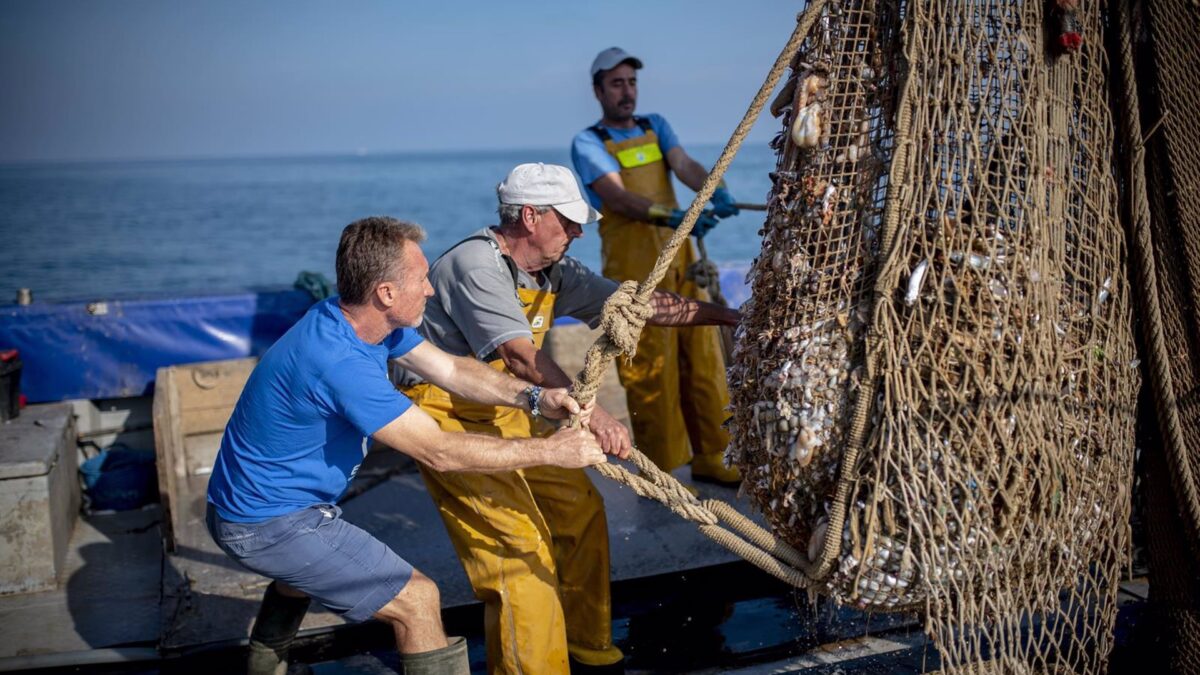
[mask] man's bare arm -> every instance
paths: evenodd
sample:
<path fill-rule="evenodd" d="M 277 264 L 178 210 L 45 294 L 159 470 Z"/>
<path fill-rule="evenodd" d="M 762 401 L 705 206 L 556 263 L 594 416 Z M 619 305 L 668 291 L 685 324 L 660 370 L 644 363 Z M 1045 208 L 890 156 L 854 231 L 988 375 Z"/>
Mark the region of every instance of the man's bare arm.
<path fill-rule="evenodd" d="M 516 338 L 500 345 L 496 350 L 507 367 L 515 376 L 544 387 L 569 387 L 572 383 L 571 377 L 542 350 L 537 348 L 529 338 Z"/>
<path fill-rule="evenodd" d="M 666 160 L 672 171 L 679 177 L 680 181 L 693 190 L 698 192 L 709 174 L 708 170 L 688 155 L 681 146 L 676 146 L 666 153 Z"/>
<path fill-rule="evenodd" d="M 584 430 L 564 428 L 548 438 L 510 439 L 475 433 L 456 433 L 443 431 L 435 420 L 417 406 L 411 407 L 372 436 L 375 440 L 407 454 L 417 461 L 439 472 L 469 471 L 474 472 L 497 472 L 543 465 L 549 465 L 567 468 L 581 468 L 605 461 L 603 452 L 592 434 Z"/>
<path fill-rule="evenodd" d="M 646 322 L 651 325 L 662 326 L 726 325 L 733 326 L 737 324 L 741 316 L 737 310 L 712 303 L 697 300 L 666 291 L 656 290 L 650 298 L 655 314 Z"/>
<path fill-rule="evenodd" d="M 523 392 L 530 385 L 499 371 L 473 358 L 453 356 L 426 341 L 421 343 L 407 354 L 397 360 L 400 365 L 454 395 L 484 404 L 520 407 L 528 409 Z"/>
<path fill-rule="evenodd" d="M 515 378 L 499 371 L 473 358 L 453 356 L 427 342 L 423 342 L 403 357 L 396 359 L 400 365 L 439 387 L 457 396 L 488 405 L 502 405 L 530 411 L 529 400 L 525 393 L 530 384 L 540 384 Z M 556 389 L 547 388 L 541 393 L 541 413 L 549 418 L 561 419 L 580 412 L 579 406 L 564 388 Z"/>

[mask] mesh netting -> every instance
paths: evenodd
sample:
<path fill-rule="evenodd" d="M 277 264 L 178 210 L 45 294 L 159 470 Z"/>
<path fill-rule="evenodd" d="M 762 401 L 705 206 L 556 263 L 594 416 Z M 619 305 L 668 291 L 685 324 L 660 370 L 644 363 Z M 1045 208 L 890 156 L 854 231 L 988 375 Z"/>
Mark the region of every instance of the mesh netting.
<path fill-rule="evenodd" d="M 1196 470 L 1200 465 L 1200 315 L 1200 174 L 1200 131 L 1196 111 L 1200 109 L 1200 53 L 1195 46 L 1195 34 L 1200 25 L 1200 6 L 1188 0 L 1157 0 L 1145 3 L 1119 2 L 1116 6 L 1121 25 L 1122 85 L 1121 101 L 1129 118 L 1131 169 L 1133 242 L 1139 260 L 1144 303 L 1139 309 L 1146 339 L 1150 378 L 1159 422 L 1157 440 L 1144 449 L 1152 612 L 1166 664 L 1174 672 L 1200 672 L 1200 498 Z"/>
<path fill-rule="evenodd" d="M 1083 40 L 1080 49 L 1056 56 L 1047 47 L 1061 21 L 1041 1 L 825 2 L 773 110 L 783 121 L 761 253 L 751 269 L 752 300 L 745 306 L 730 374 L 735 441 L 730 454 L 746 477 L 745 487 L 781 537 L 808 554 L 825 591 L 839 602 L 870 610 L 921 610 L 948 671 L 1102 671 L 1110 650 L 1119 570 L 1126 554 L 1137 375 L 1115 181 L 1099 6 L 1084 1 L 1070 17 Z"/>

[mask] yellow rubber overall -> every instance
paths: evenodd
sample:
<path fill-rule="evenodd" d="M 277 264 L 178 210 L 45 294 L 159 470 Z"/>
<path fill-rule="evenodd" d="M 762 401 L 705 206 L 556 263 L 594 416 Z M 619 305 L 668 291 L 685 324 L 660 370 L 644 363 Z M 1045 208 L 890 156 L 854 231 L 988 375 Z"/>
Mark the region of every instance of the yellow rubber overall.
<path fill-rule="evenodd" d="M 639 449 L 662 469 L 669 470 L 690 462 L 689 445 L 697 456 L 693 466 L 719 467 L 730 436 L 720 425 L 726 419 L 729 400 L 719 331 L 716 327 L 670 328 L 647 326 L 643 329 L 636 356 L 631 360 L 617 359 L 618 373 L 625 388 L 635 441 Z M 598 232 L 602 241 L 602 274 L 617 281 L 646 279 L 670 236 L 672 229 L 628 218 L 604 206 Z M 678 207 L 667 166 L 659 149 L 657 135 L 647 128 L 644 135 L 619 142 L 607 139 L 605 149 L 621 163 L 620 173 L 625 189 L 649 199 L 654 203 Z M 681 248 L 664 279 L 656 288 L 710 302 L 708 292 L 686 278 L 686 270 L 698 257 L 691 241 Z"/>
<path fill-rule="evenodd" d="M 478 599 L 485 603 L 485 626 L 489 673 L 568 673 L 568 654 L 583 664 L 600 666 L 615 663 L 624 655 L 612 644 L 608 533 L 602 499 L 583 470 L 542 467 L 492 474 L 436 472 L 422 466 L 422 474 Z M 425 382 L 405 390 L 407 395 L 447 431 L 485 433 L 509 439 L 552 434 L 553 427 L 516 408 L 486 406 L 464 400 Z M 531 326 L 535 346 L 540 348 L 553 320 L 554 293 L 517 288 Z M 497 359 L 488 364 L 507 373 L 503 360 Z"/>

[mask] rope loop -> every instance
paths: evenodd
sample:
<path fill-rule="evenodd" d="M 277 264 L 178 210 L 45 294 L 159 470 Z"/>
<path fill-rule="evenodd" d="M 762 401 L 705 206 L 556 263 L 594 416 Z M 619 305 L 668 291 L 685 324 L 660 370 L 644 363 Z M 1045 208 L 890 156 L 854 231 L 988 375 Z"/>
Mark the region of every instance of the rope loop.
<path fill-rule="evenodd" d="M 646 322 L 654 313 L 653 307 L 648 303 L 639 302 L 636 297 L 638 286 L 637 282 L 627 280 L 621 283 L 619 287 L 606 302 L 602 310 L 600 325 L 612 344 L 623 354 L 631 358 L 636 352 L 641 332 Z"/>
<path fill-rule="evenodd" d="M 602 475 L 632 489 L 638 496 L 655 500 L 679 516 L 696 524 L 701 532 L 728 550 L 774 576 L 795 587 L 810 587 L 817 581 L 810 576 L 811 566 L 803 554 L 784 543 L 727 504 L 718 500 L 699 500 L 689 492 L 671 475 L 658 469 L 635 447 L 628 458 L 640 471 L 635 474 L 616 462 L 601 463 L 593 467 Z"/>

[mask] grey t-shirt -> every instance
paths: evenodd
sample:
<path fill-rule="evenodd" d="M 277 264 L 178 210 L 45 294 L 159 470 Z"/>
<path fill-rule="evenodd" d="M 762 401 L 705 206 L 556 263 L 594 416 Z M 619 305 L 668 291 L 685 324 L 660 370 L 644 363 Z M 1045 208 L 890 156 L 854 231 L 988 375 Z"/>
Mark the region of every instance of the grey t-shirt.
<path fill-rule="evenodd" d="M 551 290 L 552 281 L 544 271 L 535 276 L 517 268 L 516 286 L 509 267 L 496 244 L 495 232 L 485 227 L 471 236 L 487 238 L 469 240 L 459 244 L 433 263 L 428 275 L 435 294 L 428 301 L 419 331 L 431 343 L 453 355 L 472 355 L 482 360 L 489 360 L 501 344 L 520 337 L 533 338 L 529 323 L 516 292 L 515 287 L 555 291 L 554 317 L 572 316 L 593 326 L 597 325 L 604 302 L 617 289 L 617 283 L 593 272 L 573 257 L 565 257 L 558 265 L 562 276 Z"/>

